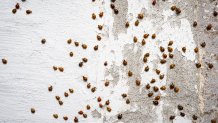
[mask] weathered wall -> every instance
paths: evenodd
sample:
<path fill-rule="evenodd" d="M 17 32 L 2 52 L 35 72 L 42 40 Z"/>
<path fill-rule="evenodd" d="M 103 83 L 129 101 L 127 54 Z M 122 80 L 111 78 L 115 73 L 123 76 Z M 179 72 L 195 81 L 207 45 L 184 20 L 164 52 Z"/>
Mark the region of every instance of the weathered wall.
<path fill-rule="evenodd" d="M 218 18 L 213 16 L 213 11 L 218 9 L 216 0 L 158 0 L 154 7 L 151 0 L 117 0 L 114 4 L 119 11 L 117 16 L 110 8 L 111 0 L 97 0 L 93 2 L 89 0 L 35 0 L 23 2 L 17 0 L 1 1 L 0 8 L 0 59 L 7 59 L 8 64 L 0 64 L 0 110 L 0 122 L 13 123 L 48 123 L 73 122 L 74 116 L 78 117 L 79 122 L 90 123 L 116 123 L 120 122 L 129 123 L 189 123 L 193 122 L 202 123 L 208 123 L 212 120 L 218 122 L 218 83 L 217 64 L 218 58 L 217 54 L 218 50 Z M 168 87 L 165 91 L 159 90 L 150 98 L 146 95 L 153 90 L 146 90 L 145 87 L 152 79 L 156 79 L 155 83 L 149 85 L 159 87 L 164 86 Z M 109 99 L 112 111 L 108 112 L 106 107 L 100 108 L 97 99 L 100 95 L 102 99 L 102 104 Z M 158 48 L 161 46 L 165 47 L 165 52 L 168 56 L 166 64 L 160 64 L 160 59 L 162 59 L 162 54 Z M 172 48 L 173 48 L 174 59 L 170 59 L 168 54 L 167 47 L 170 40 L 174 41 Z M 134 24 L 139 13 L 143 13 L 144 17 L 136 28 Z M 174 4 L 181 9 L 181 13 L 177 15 L 170 9 Z M 180 89 L 178 94 L 168 88 L 171 82 Z M 89 83 L 98 88 L 94 94 L 85 86 Z M 13 15 L 11 11 L 18 1 L 21 8 Z M 157 107 L 153 103 L 154 97 L 158 95 L 162 96 Z M 55 65 L 64 67 L 64 72 L 54 71 L 52 67 Z M 64 97 L 64 93 L 70 88 L 74 88 L 74 93 L 69 95 L 69 97 Z M 142 46 L 141 42 L 145 33 L 150 34 L 149 38 L 145 39 L 146 45 Z M 78 65 L 84 57 L 88 58 L 88 62 L 84 64 L 81 69 Z M 156 73 L 155 73 L 155 69 L 159 69 L 164 76 L 161 81 Z M 61 107 L 54 97 L 59 95 L 64 103 Z M 126 99 L 121 98 L 123 93 L 127 93 L 130 104 L 126 104 Z M 89 116 L 85 119 L 77 113 L 82 110 Z M 150 53 L 147 63 L 143 62 L 144 53 Z M 210 22 L 213 26 L 211 30 L 204 29 Z M 81 76 L 88 76 L 88 82 L 84 83 Z M 25 14 L 26 9 L 31 9 L 33 13 L 29 15 Z M 103 85 L 106 80 L 109 80 L 110 84 L 107 88 Z M 136 87 L 135 80 L 141 80 L 141 85 Z M 97 15 L 96 21 L 91 18 L 92 12 Z M 86 50 L 82 49 L 81 44 L 87 44 L 88 48 Z M 128 62 L 128 66 L 123 66 L 122 62 L 124 59 Z M 48 88 L 51 84 L 53 87 L 53 92 L 48 92 Z M 97 13 L 104 12 L 104 16 L 100 19 Z M 127 76 L 128 71 L 132 71 L 133 75 L 131 78 Z M 32 115 L 29 108 L 35 108 L 36 112 Z M 101 35 L 102 41 L 97 41 L 96 35 Z M 46 44 L 41 44 L 41 38 L 46 38 Z M 77 48 L 73 41 L 78 41 L 81 45 Z M 195 68 L 197 62 L 201 62 L 201 68 Z M 184 109 L 180 111 L 176 107 L 181 104 Z M 117 114 L 122 114 L 123 118 L 118 121 Z M 137 44 L 132 41 L 135 35 L 138 40 Z M 208 69 L 208 63 L 213 64 L 213 69 Z M 129 28 L 124 27 L 127 20 L 130 24 Z M 194 20 L 198 23 L 197 27 L 192 27 Z M 52 118 L 54 113 L 59 115 L 58 119 Z M 177 117 L 172 121 L 168 118 L 173 115 Z M 145 73 L 144 68 L 149 65 L 149 71 Z M 176 64 L 174 69 L 169 68 L 170 64 Z M 86 110 L 87 103 L 91 106 L 91 110 Z M 103 30 L 98 30 L 98 25 L 103 25 Z M 94 45 L 98 45 L 98 51 L 93 50 Z M 194 52 L 195 47 L 199 47 L 199 53 Z M 193 120 L 192 115 L 197 115 L 198 120 Z M 68 116 L 68 121 L 63 120 L 62 116 Z M 206 47 L 202 48 L 200 44 L 206 42 Z M 151 36 L 155 32 L 156 38 L 152 40 Z M 71 38 L 72 44 L 67 44 L 67 40 Z M 185 117 L 180 117 L 180 112 L 185 113 Z M 186 47 L 186 53 L 182 52 L 182 47 Z M 73 52 L 74 56 L 70 57 L 68 52 Z M 104 66 L 106 60 L 108 65 Z"/>

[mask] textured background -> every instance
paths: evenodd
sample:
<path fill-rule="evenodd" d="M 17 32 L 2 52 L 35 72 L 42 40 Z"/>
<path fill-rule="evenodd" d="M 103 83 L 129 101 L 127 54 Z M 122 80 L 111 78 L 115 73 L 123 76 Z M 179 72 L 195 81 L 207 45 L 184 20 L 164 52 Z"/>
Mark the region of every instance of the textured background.
<path fill-rule="evenodd" d="M 73 122 L 74 115 L 78 117 L 80 122 L 89 123 L 116 123 L 120 122 L 131 123 L 170 123 L 169 118 L 171 114 L 176 116 L 174 123 L 191 123 L 193 114 L 198 115 L 198 120 L 193 121 L 199 123 L 209 123 L 212 119 L 218 120 L 218 82 L 217 64 L 218 58 L 217 54 L 218 50 L 218 18 L 213 16 L 213 11 L 218 9 L 216 0 L 158 0 L 155 6 L 152 5 L 150 0 L 118 0 L 114 3 L 119 12 L 116 16 L 110 8 L 110 0 L 96 0 L 96 3 L 89 0 L 28 0 L 24 2 L 17 0 L 0 1 L 0 59 L 5 58 L 9 61 L 7 65 L 0 64 L 0 123 L 48 123 Z M 153 78 L 157 78 L 156 86 L 168 85 L 173 83 L 180 88 L 180 92 L 177 94 L 170 90 L 162 91 L 158 93 L 162 95 L 158 106 L 154 106 L 151 98 L 147 98 L 148 91 L 143 88 Z M 173 48 L 174 59 L 168 59 L 166 64 L 162 65 L 158 63 L 162 56 L 159 50 L 159 46 L 167 47 L 169 39 L 174 41 Z M 101 96 L 103 101 L 110 99 L 112 111 L 110 114 L 106 109 L 100 109 L 96 100 L 98 96 Z M 88 76 L 89 82 L 98 88 L 94 94 L 86 88 L 86 84 L 82 80 L 83 75 Z M 80 47 L 76 47 L 72 44 L 68 46 L 67 41 L 69 38 L 78 42 L 87 44 L 88 48 L 84 50 Z M 156 39 L 147 38 L 145 46 L 141 46 L 141 41 L 145 32 L 151 34 L 156 33 Z M 134 23 L 139 13 L 144 13 L 145 17 L 140 22 L 139 26 L 135 28 Z M 177 15 L 169 9 L 173 4 L 182 9 L 181 15 Z M 185 117 L 180 117 L 177 107 L 178 103 L 184 106 Z M 164 79 L 160 81 L 154 71 L 156 68 L 161 69 L 161 73 L 165 75 Z M 75 93 L 70 95 L 68 98 L 64 98 L 63 93 L 69 89 L 74 87 Z M 120 95 L 127 92 L 131 102 L 128 106 Z M 53 96 L 60 95 L 63 99 L 64 105 L 60 107 Z M 11 11 L 17 2 L 20 2 L 21 9 L 14 15 Z M 88 58 L 88 62 L 81 69 L 77 66 L 83 57 Z M 104 14 L 102 19 L 97 16 L 96 20 L 91 19 L 92 12 L 97 14 L 103 10 Z M 146 65 L 142 61 L 143 55 L 148 52 L 150 53 L 149 61 Z M 52 68 L 53 65 L 64 67 L 64 72 L 54 72 Z M 89 118 L 85 119 L 78 115 L 78 110 L 84 110 L 87 114 Z M 213 26 L 212 30 L 206 32 L 205 28 L 210 22 Z M 123 58 L 128 61 L 128 67 L 123 67 L 122 62 Z M 203 66 L 198 70 L 194 65 L 199 61 Z M 106 79 L 110 81 L 110 87 L 104 87 L 104 82 Z M 52 117 L 52 113 L 58 113 L 60 118 L 56 120 Z M 136 78 L 141 80 L 141 86 L 137 87 L 135 83 Z M 91 104 L 91 111 L 85 111 L 86 104 Z M 175 69 L 170 70 L 169 66 L 172 62 L 176 65 Z M 26 15 L 26 9 L 30 9 L 34 12 L 30 15 Z M 127 77 L 127 73 L 130 69 L 133 73 L 133 77 Z M 123 114 L 122 120 L 117 120 L 118 112 Z M 95 39 L 97 34 L 101 35 L 102 39 L 100 42 Z M 139 43 L 133 43 L 133 36 L 137 36 Z M 199 48 L 199 53 L 195 54 L 193 50 L 197 45 Z M 48 85 L 53 85 L 53 92 L 48 92 Z M 130 21 L 130 27 L 126 30 L 125 25 L 126 21 Z M 36 114 L 31 114 L 30 110 L 33 106 L 36 110 Z M 149 72 L 144 72 L 144 67 L 149 65 L 150 69 Z M 193 21 L 197 21 L 198 25 L 196 28 L 192 27 Z M 200 45 L 202 42 L 206 42 L 206 47 L 201 49 Z M 94 52 L 93 48 L 95 45 L 99 45 L 99 50 Z M 99 24 L 103 25 L 103 30 L 99 31 L 97 27 Z M 212 63 L 214 68 L 208 69 L 207 63 Z M 69 120 L 65 121 L 61 118 L 67 114 Z M 48 41 L 43 45 L 41 43 L 42 37 Z M 181 48 L 185 46 L 187 50 L 184 54 Z M 69 57 L 70 51 L 74 52 L 74 57 Z M 109 62 L 107 68 L 103 65 L 105 61 Z"/>

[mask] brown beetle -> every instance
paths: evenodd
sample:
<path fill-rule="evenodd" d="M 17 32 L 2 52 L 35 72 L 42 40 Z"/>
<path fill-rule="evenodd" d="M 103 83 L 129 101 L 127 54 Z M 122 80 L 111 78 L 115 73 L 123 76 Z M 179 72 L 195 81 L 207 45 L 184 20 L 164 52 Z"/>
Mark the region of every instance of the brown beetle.
<path fill-rule="evenodd" d="M 73 52 L 70 52 L 69 55 L 71 57 L 73 57 L 74 53 L 73 55 Z"/>
<path fill-rule="evenodd" d="M 130 78 L 133 74 L 131 71 L 128 71 L 128 75 Z"/>
<path fill-rule="evenodd" d="M 43 44 L 47 43 L 46 42 L 46 39 L 42 39 L 41 42 Z"/>
<path fill-rule="evenodd" d="M 52 88 L 54 87 L 50 86 L 48 87 L 48 91 L 52 92 L 51 91 L 54 89 Z"/>
<path fill-rule="evenodd" d="M 87 118 L 87 114 L 83 114 L 83 117 L 86 118 Z"/>
<path fill-rule="evenodd" d="M 138 19 L 143 19 L 144 17 L 145 16 L 141 13 L 139 14 L 138 15 Z"/>
<path fill-rule="evenodd" d="M 126 66 L 127 65 L 127 61 L 125 60 L 123 60 L 123 65 Z"/>
<path fill-rule="evenodd" d="M 185 54 L 186 50 L 186 47 L 182 47 L 182 50 Z"/>
<path fill-rule="evenodd" d="M 159 95 L 155 97 L 155 100 L 160 100 L 160 96 Z"/>
<path fill-rule="evenodd" d="M 152 34 L 152 39 L 155 39 L 156 38 L 156 34 Z"/>
<path fill-rule="evenodd" d="M 77 113 L 80 115 L 84 114 L 83 113 L 83 111 L 81 110 Z"/>
<path fill-rule="evenodd" d="M 213 15 L 215 18 L 218 14 L 218 12 L 216 11 L 215 12 L 214 10 Z"/>
<path fill-rule="evenodd" d="M 195 115 L 192 116 L 193 120 L 197 120 L 198 117 Z"/>
<path fill-rule="evenodd" d="M 97 40 L 100 41 L 101 40 L 101 36 L 97 35 Z"/>
<path fill-rule="evenodd" d="M 91 83 L 88 83 L 87 86 L 88 89 L 91 88 Z"/>
<path fill-rule="evenodd" d="M 101 97 L 98 97 L 97 100 L 99 102 L 101 102 L 102 98 L 101 100 Z"/>
<path fill-rule="evenodd" d="M 208 24 L 206 28 L 207 30 L 211 30 L 212 28 L 212 24 Z"/>
<path fill-rule="evenodd" d="M 149 37 L 149 34 L 144 34 L 143 36 L 145 39 Z"/>
<path fill-rule="evenodd" d="M 171 64 L 170 67 L 170 69 L 174 69 L 175 68 L 175 64 Z"/>
<path fill-rule="evenodd" d="M 135 44 L 138 40 L 136 36 L 135 35 L 133 39 L 133 40 Z"/>
<path fill-rule="evenodd" d="M 57 69 L 57 67 L 55 66 L 53 66 L 53 70 L 56 71 Z"/>
<path fill-rule="evenodd" d="M 86 108 L 88 110 L 90 110 L 91 106 L 90 108 L 90 105 L 87 105 Z"/>
<path fill-rule="evenodd" d="M 96 18 L 96 16 L 93 12 L 92 17 L 92 19 L 95 20 Z"/>
<path fill-rule="evenodd" d="M 12 9 L 12 13 L 14 14 L 18 11 L 16 9 Z"/>
<path fill-rule="evenodd" d="M 168 46 L 172 46 L 173 45 L 173 41 L 169 41 Z"/>
<path fill-rule="evenodd" d="M 60 100 L 58 101 L 59 105 L 63 105 L 63 101 Z"/>
<path fill-rule="evenodd" d="M 141 82 L 141 81 L 137 79 L 135 82 L 137 86 L 140 86 Z"/>
<path fill-rule="evenodd" d="M 106 80 L 105 85 L 106 87 L 110 85 L 108 84 L 110 84 L 108 80 Z"/>
<path fill-rule="evenodd" d="M 63 118 L 65 121 L 69 119 L 68 118 L 67 116 L 63 116 Z"/>
<path fill-rule="evenodd" d="M 3 57 L 2 62 L 3 64 L 7 64 L 8 63 L 6 59 L 4 58 Z"/>
<path fill-rule="evenodd" d="M 118 14 L 119 12 L 119 10 L 115 8 L 116 9 L 113 9 L 115 14 Z"/>
<path fill-rule="evenodd" d="M 30 10 L 26 10 L 26 14 L 31 14 L 33 12 Z"/>
<path fill-rule="evenodd" d="M 173 83 L 170 84 L 170 89 L 174 89 L 174 87 L 175 87 Z"/>
<path fill-rule="evenodd" d="M 130 24 L 128 23 L 130 22 L 126 22 L 125 27 L 128 28 Z"/>
<path fill-rule="evenodd" d="M 144 57 L 143 60 L 144 63 L 147 63 L 147 57 Z"/>
<path fill-rule="evenodd" d="M 123 98 L 127 97 L 127 95 L 128 94 L 124 93 L 121 95 Z"/>
<path fill-rule="evenodd" d="M 210 69 L 214 68 L 213 67 L 213 64 L 209 63 L 207 64 Z"/>
<path fill-rule="evenodd" d="M 167 58 L 167 54 L 163 53 L 162 56 L 165 60 Z"/>
<path fill-rule="evenodd" d="M 103 12 L 100 12 L 99 15 L 100 18 L 102 18 L 104 14 Z"/>
<path fill-rule="evenodd" d="M 35 114 L 33 113 L 35 113 L 35 109 L 33 108 L 31 108 L 31 113 Z"/>
<path fill-rule="evenodd" d="M 86 44 L 82 44 L 82 48 L 85 49 L 87 49 L 87 45 Z"/>
<path fill-rule="evenodd" d="M 67 97 L 70 95 L 66 92 L 64 92 L 64 96 Z"/>
<path fill-rule="evenodd" d="M 20 7 L 19 3 L 18 2 L 15 6 L 16 9 L 19 9 Z"/>
<path fill-rule="evenodd" d="M 110 101 L 108 100 L 104 103 L 107 105 L 111 104 L 110 103 Z"/>
<path fill-rule="evenodd" d="M 162 59 L 160 61 L 161 64 L 165 64 L 166 62 L 166 60 Z"/>
<path fill-rule="evenodd" d="M 53 116 L 56 120 L 58 118 L 58 114 L 53 114 Z"/>
<path fill-rule="evenodd" d="M 135 22 L 135 26 L 138 26 L 139 24 L 139 20 L 136 20 Z"/>
<path fill-rule="evenodd" d="M 176 7 L 176 9 L 175 10 L 177 15 L 179 15 L 181 13 L 181 9 Z"/>
<path fill-rule="evenodd" d="M 103 108 L 103 106 L 100 102 L 99 104 L 99 107 L 102 108 Z"/>
<path fill-rule="evenodd" d="M 129 104 L 130 102 L 130 100 L 128 98 L 126 101 L 126 104 Z"/>
<path fill-rule="evenodd" d="M 179 88 L 177 87 L 175 87 L 174 90 L 175 93 L 178 93 L 179 92 Z"/>
<path fill-rule="evenodd" d="M 74 119 L 74 122 L 77 122 L 75 123 L 79 122 L 78 118 L 76 116 Z"/>
<path fill-rule="evenodd" d="M 173 50 L 173 48 L 172 47 L 168 47 L 168 52 L 172 52 Z"/>
<path fill-rule="evenodd" d="M 169 116 L 171 117 L 168 119 L 173 120 L 175 119 L 175 116 Z"/>
<path fill-rule="evenodd" d="M 159 90 L 160 89 L 156 86 L 153 87 L 154 92 L 158 92 Z"/>
<path fill-rule="evenodd" d="M 103 26 L 102 25 L 98 25 L 98 29 L 101 30 L 102 30 Z"/>
<path fill-rule="evenodd" d="M 87 61 L 88 63 L 88 59 L 86 58 L 82 58 L 82 61 L 86 63 Z"/>
<path fill-rule="evenodd" d="M 110 112 L 111 112 L 112 109 L 109 107 L 107 107 L 107 111 Z"/>
<path fill-rule="evenodd" d="M 144 70 L 144 71 L 148 72 L 149 70 L 149 66 L 146 66 Z"/>
<path fill-rule="evenodd" d="M 96 51 L 98 50 L 98 45 L 95 45 L 93 49 Z"/>
<path fill-rule="evenodd" d="M 175 56 L 173 54 L 169 53 L 169 58 L 173 58 Z"/>
<path fill-rule="evenodd" d="M 89 77 L 83 76 L 83 81 L 86 82 L 87 82 L 88 78 Z"/>
<path fill-rule="evenodd" d="M 60 100 L 60 96 L 55 96 L 56 100 L 60 101 L 58 100 Z"/>
<path fill-rule="evenodd" d="M 106 60 L 104 63 L 104 66 L 107 66 L 108 64 Z"/>
<path fill-rule="evenodd" d="M 206 46 L 206 43 L 204 42 L 200 44 L 203 48 Z"/>
<path fill-rule="evenodd" d="M 153 104 L 156 106 L 160 103 L 156 100 L 152 102 L 154 103 Z"/>
<path fill-rule="evenodd" d="M 197 46 L 194 50 L 195 53 L 198 53 L 199 50 Z"/>
<path fill-rule="evenodd" d="M 150 84 L 147 84 L 146 87 L 147 90 L 150 89 L 151 85 L 150 87 Z"/>
<path fill-rule="evenodd" d="M 72 42 L 72 39 L 68 39 L 67 42 L 69 44 L 73 43 Z"/>
<path fill-rule="evenodd" d="M 115 5 L 114 4 L 110 4 L 111 9 L 114 9 L 115 7 Z"/>
<path fill-rule="evenodd" d="M 199 68 L 201 67 L 201 64 L 200 63 L 196 63 L 196 67 Z"/>
<path fill-rule="evenodd" d="M 96 87 L 92 87 L 94 88 L 91 88 L 91 91 L 94 93 L 96 91 Z"/>
<path fill-rule="evenodd" d="M 74 93 L 74 89 L 70 88 L 69 91 L 70 93 Z"/>
<path fill-rule="evenodd" d="M 159 77 L 160 81 L 161 80 L 164 78 L 164 74 L 161 74 Z"/>
<path fill-rule="evenodd" d="M 62 67 L 58 67 L 58 70 L 61 72 L 65 71 L 64 70 L 64 68 Z"/>
<path fill-rule="evenodd" d="M 176 10 L 176 6 L 171 6 L 171 9 L 172 11 Z"/>
<path fill-rule="evenodd" d="M 155 73 L 159 75 L 160 74 L 160 70 L 156 69 L 155 71 L 157 72 Z"/>
<path fill-rule="evenodd" d="M 143 47 L 146 43 L 147 42 L 143 39 L 141 43 Z"/>
<path fill-rule="evenodd" d="M 183 110 L 183 106 L 182 105 L 178 105 L 177 107 L 179 110 Z"/>
<path fill-rule="evenodd" d="M 74 44 L 77 48 L 79 46 L 79 42 L 74 42 Z M 82 45 L 82 47 L 83 47 L 83 46 Z"/>
<path fill-rule="evenodd" d="M 196 27 L 197 26 L 197 22 L 195 20 L 193 23 L 193 27 Z"/>
<path fill-rule="evenodd" d="M 151 79 L 150 83 L 155 83 L 157 81 L 155 79 Z"/>
<path fill-rule="evenodd" d="M 160 47 L 160 51 L 163 52 L 165 51 L 165 48 L 161 46 Z"/>
<path fill-rule="evenodd" d="M 120 120 L 121 118 L 122 120 L 122 114 L 118 114 L 117 118 Z"/>
<path fill-rule="evenodd" d="M 82 67 L 83 66 L 83 62 L 79 62 L 79 67 Z"/>
<path fill-rule="evenodd" d="M 180 111 L 180 116 L 183 117 L 185 116 L 185 113 L 181 112 Z"/>
<path fill-rule="evenodd" d="M 152 97 L 153 95 L 153 93 L 151 91 L 149 94 L 148 92 L 148 97 Z"/>
<path fill-rule="evenodd" d="M 166 86 L 161 86 L 160 90 L 161 89 L 162 90 L 166 90 Z"/>

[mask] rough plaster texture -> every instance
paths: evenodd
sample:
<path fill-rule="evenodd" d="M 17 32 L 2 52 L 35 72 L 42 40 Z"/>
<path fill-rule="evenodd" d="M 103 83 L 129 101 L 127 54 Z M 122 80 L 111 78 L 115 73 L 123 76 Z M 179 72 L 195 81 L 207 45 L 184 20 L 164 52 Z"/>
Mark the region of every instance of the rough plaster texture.
<path fill-rule="evenodd" d="M 218 83 L 217 64 L 218 58 L 217 54 L 218 50 L 218 18 L 212 16 L 213 10 L 217 10 L 217 1 L 213 0 L 166 0 L 164 1 L 158 0 L 155 6 L 152 5 L 150 0 L 116 0 L 115 5 L 119 11 L 118 15 L 113 14 L 110 8 L 110 0 L 97 0 L 94 3 L 89 0 L 39 0 L 27 1 L 23 3 L 17 0 L 11 0 L 9 1 L 1 1 L 0 8 L 0 59 L 5 58 L 9 61 L 7 65 L 0 64 L 0 101 L 0 122 L 4 123 L 50 123 L 73 122 L 74 115 L 78 117 L 80 122 L 89 123 L 171 123 L 189 123 L 193 122 L 200 123 L 208 123 L 213 119 L 218 120 Z M 154 106 L 151 98 L 147 97 L 148 90 L 145 90 L 145 86 L 154 77 L 158 81 L 154 85 L 159 87 L 163 85 L 169 86 L 172 82 L 181 89 L 177 95 L 172 90 L 160 91 L 154 95 L 162 95 L 158 106 Z M 159 46 L 167 47 L 168 40 L 173 40 L 174 55 L 174 59 L 168 59 L 166 64 L 162 65 L 159 62 L 162 55 L 159 51 Z M 112 111 L 111 114 L 104 109 L 98 108 L 98 104 L 96 100 L 101 95 L 103 102 L 110 98 Z M 69 38 L 88 45 L 87 50 L 65 43 Z M 97 87 L 96 93 L 92 94 L 92 92 L 86 88 L 86 84 L 82 80 L 83 75 L 88 76 L 89 81 L 92 85 Z M 144 33 L 157 34 L 156 40 L 146 38 L 146 46 L 141 46 L 141 42 Z M 86 111 L 88 118 L 84 119 L 76 113 L 80 110 L 84 110 L 87 104 L 91 104 L 91 111 Z M 139 12 L 146 16 L 140 23 L 138 27 L 133 26 Z M 180 7 L 182 11 L 179 17 L 169 9 L 173 5 Z M 104 16 L 101 20 L 98 16 L 95 21 L 91 19 L 91 13 L 99 14 L 100 10 L 104 12 Z M 63 66 L 65 69 L 63 73 L 52 71 L 52 65 Z M 185 117 L 180 117 L 177 107 L 178 103 L 184 106 Z M 70 87 L 74 88 L 75 93 L 66 98 L 62 95 Z M 20 2 L 21 8 L 15 15 L 10 12 L 16 3 Z M 60 95 L 63 99 L 64 105 L 60 107 L 53 96 Z M 84 56 L 88 58 L 88 63 L 84 64 L 83 68 L 79 68 L 78 64 Z M 131 102 L 128 106 L 120 95 L 126 92 Z M 157 68 L 161 70 L 161 74 L 164 74 L 164 79 L 160 81 L 154 71 Z M 143 55 L 149 51 L 150 56 L 146 64 L 142 62 Z M 213 25 L 213 29 L 209 32 L 204 29 L 209 22 Z M 122 59 L 128 60 L 128 67 L 122 67 Z M 51 93 L 46 90 L 49 85 L 53 85 L 54 90 Z M 202 68 L 198 69 L 195 66 L 196 61 L 202 63 Z M 104 82 L 106 79 L 110 81 L 110 87 L 104 87 Z M 135 83 L 136 78 L 141 80 L 141 86 L 137 87 Z M 26 9 L 30 9 L 34 12 L 30 15 L 24 14 Z M 52 116 L 53 113 L 58 113 L 60 118 L 56 120 Z M 104 25 L 103 30 L 99 31 L 96 26 L 100 24 Z M 31 106 L 36 109 L 36 113 L 31 115 L 30 111 Z M 120 121 L 116 118 L 118 113 L 122 113 L 123 117 Z M 169 115 L 176 115 L 174 122 L 169 120 Z M 170 70 L 169 66 L 172 62 L 176 65 L 175 69 Z M 213 63 L 214 69 L 208 69 L 207 63 Z M 127 73 L 130 69 L 133 73 L 133 77 L 127 77 Z M 133 36 L 138 36 L 138 43 L 133 43 Z M 197 45 L 199 48 L 199 53 L 195 54 L 193 50 Z M 125 25 L 126 21 L 130 21 L 130 27 L 126 30 Z M 96 38 L 97 34 L 102 36 L 102 40 L 97 42 Z M 206 47 L 201 49 L 200 45 L 201 42 L 206 42 Z M 192 26 L 193 21 L 197 21 L 198 25 L 195 29 Z M 94 45 L 99 45 L 99 51 L 93 51 Z M 148 65 L 150 68 L 149 72 L 144 72 L 144 67 Z M 192 121 L 192 115 L 198 115 L 198 120 Z M 41 40 L 43 37 L 47 40 L 46 44 L 42 45 Z M 184 45 L 188 50 L 184 54 L 181 49 Z M 74 51 L 74 57 L 69 57 L 69 51 Z M 66 114 L 69 118 L 68 122 L 62 119 Z M 107 68 L 102 64 L 106 61 L 108 62 Z"/>

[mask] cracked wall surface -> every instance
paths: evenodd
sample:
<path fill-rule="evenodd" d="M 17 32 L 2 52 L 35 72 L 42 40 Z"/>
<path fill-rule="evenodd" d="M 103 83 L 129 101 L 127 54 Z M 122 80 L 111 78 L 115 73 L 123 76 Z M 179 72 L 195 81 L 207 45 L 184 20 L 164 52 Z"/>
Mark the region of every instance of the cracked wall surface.
<path fill-rule="evenodd" d="M 0 123 L 54 123 L 75 122 L 75 116 L 82 123 L 190 123 L 214 123 L 218 122 L 218 74 L 217 69 L 218 53 L 218 17 L 213 15 L 213 11 L 218 11 L 218 1 L 214 0 L 117 0 L 114 3 L 109 0 L 63 0 L 43 0 L 31 1 L 27 0 L 24 2 L 17 0 L 2 1 L 0 5 L 0 59 L 7 59 L 7 64 L 0 64 L 0 101 Z M 174 5 L 181 9 L 181 13 L 178 14 L 170 9 Z M 12 10 L 17 2 L 21 5 L 14 15 Z M 60 66 L 64 68 L 63 72 L 53 70 L 53 66 Z M 54 96 L 60 96 L 64 104 L 60 106 Z M 87 88 L 88 84 L 97 88 L 95 92 Z M 79 68 L 79 63 L 83 61 L 83 58 L 87 58 L 88 62 L 83 62 L 83 66 Z M 87 116 L 87 118 L 77 113 L 82 110 Z M 118 11 L 118 15 L 111 7 L 112 3 Z M 32 9 L 32 14 L 26 14 L 26 9 Z M 53 87 L 52 93 L 47 90 L 49 86 Z M 212 29 L 207 30 L 208 24 L 212 24 Z M 67 90 L 72 87 L 74 91 L 72 94 Z M 157 96 L 161 97 L 157 100 L 158 106 L 154 102 Z M 45 37 L 46 43 L 42 45 L 41 41 Z M 165 51 L 161 52 L 159 47 L 164 47 Z M 197 23 L 197 27 L 192 26 L 195 20 Z M 69 52 L 73 52 L 73 57 L 69 57 Z M 35 108 L 35 113 L 31 113 L 31 108 Z M 54 118 L 53 114 L 58 114 L 58 119 Z M 86 44 L 87 48 L 80 47 L 82 44 Z M 161 64 L 160 62 L 165 59 L 167 63 Z M 197 63 L 201 64 L 200 68 L 195 67 Z M 86 109 L 87 104 L 91 106 L 90 110 Z M 99 16 L 100 12 L 104 12 L 103 17 Z M 92 19 L 93 12 L 96 16 L 96 19 Z M 84 81 L 83 76 L 87 76 L 88 80 Z M 183 109 L 179 110 L 178 105 L 182 105 Z M 143 19 L 139 19 L 139 14 L 143 15 Z M 144 34 L 149 34 L 148 38 L 144 38 Z M 109 105 L 105 104 L 107 100 L 111 101 Z M 172 46 L 169 46 L 169 41 L 173 41 Z M 150 53 L 146 58 L 145 62 L 145 53 Z M 155 5 L 151 5 L 153 1 L 157 1 Z M 156 34 L 156 38 L 152 38 L 152 34 Z M 75 46 L 75 42 L 79 42 L 79 46 Z M 98 46 L 98 50 L 94 50 L 94 46 Z M 106 82 L 110 82 L 108 86 L 104 86 Z M 68 117 L 68 120 L 64 121 L 63 117 Z M 66 41 L 73 39 L 71 44 Z M 68 97 L 64 95 L 65 92 L 69 93 Z M 198 46 L 198 52 L 193 51 Z M 160 88 L 166 86 L 166 91 Z M 97 25 L 104 27 L 100 30 Z M 156 69 L 160 70 L 159 74 L 156 73 Z M 154 91 L 154 87 L 158 88 L 157 92 Z M 125 93 L 128 97 L 121 97 Z M 154 95 L 148 97 L 149 92 Z M 117 117 L 122 114 L 122 119 Z M 125 27 L 128 21 L 129 27 Z M 170 58 L 170 54 L 173 54 L 173 58 Z M 183 50 L 184 46 L 186 49 L 185 53 Z M 135 24 L 138 19 L 138 26 Z M 101 37 L 99 41 L 97 35 Z M 168 50 L 172 47 L 172 52 Z M 163 58 L 164 53 L 167 58 Z M 127 62 L 125 66 L 123 60 Z M 174 68 L 169 67 L 174 64 Z M 153 78 L 156 82 L 151 82 Z M 174 89 L 170 89 L 173 84 Z M 186 116 L 181 116 L 182 112 Z M 205 42 L 206 46 L 201 45 Z M 132 73 L 131 77 L 128 72 Z M 177 87 L 179 90 L 176 94 Z M 212 68 L 208 67 L 212 64 Z M 101 97 L 101 101 L 97 100 Z M 170 119 L 173 115 L 174 119 Z M 197 116 L 197 119 L 192 117 Z M 150 85 L 149 89 L 146 87 Z"/>

